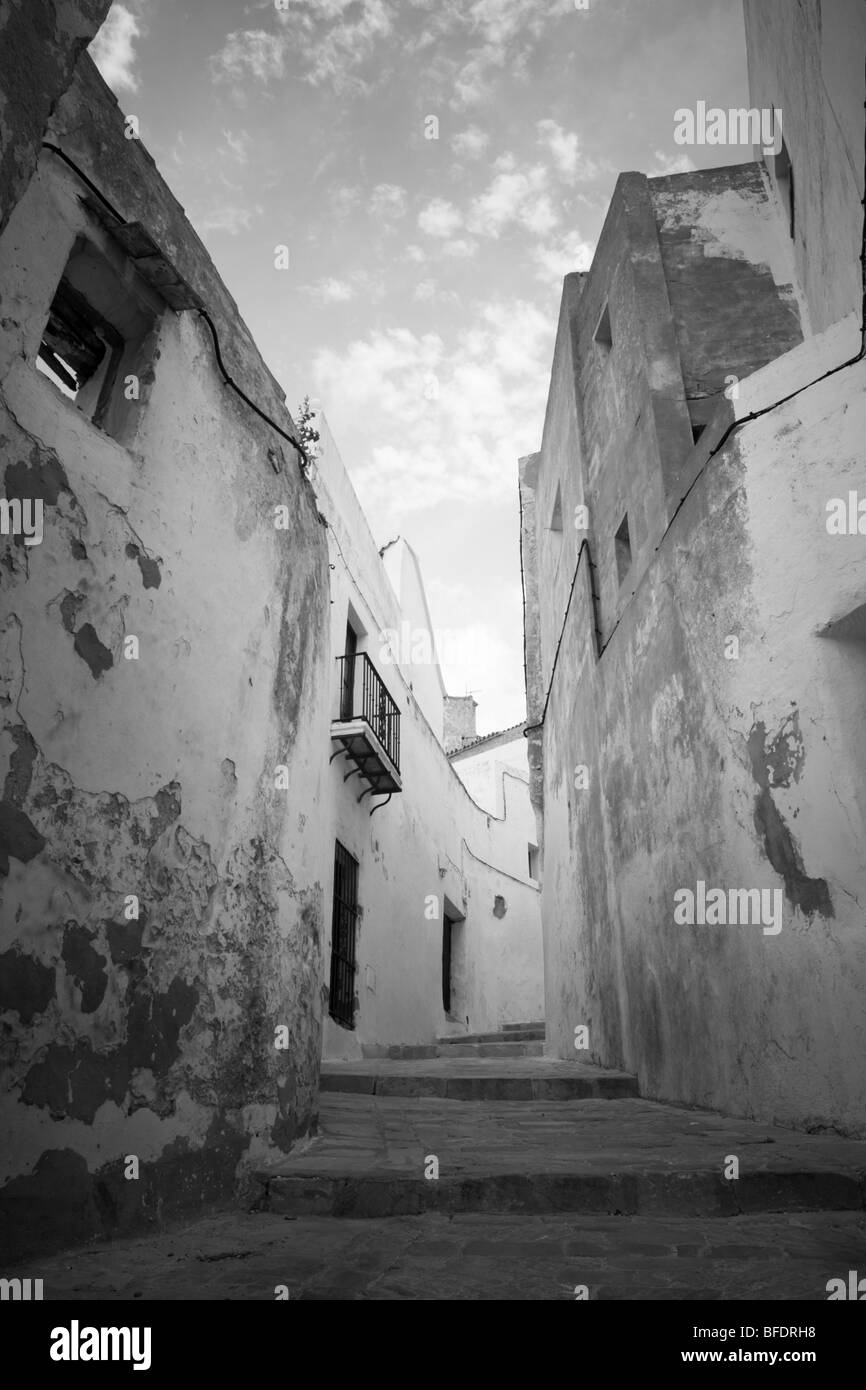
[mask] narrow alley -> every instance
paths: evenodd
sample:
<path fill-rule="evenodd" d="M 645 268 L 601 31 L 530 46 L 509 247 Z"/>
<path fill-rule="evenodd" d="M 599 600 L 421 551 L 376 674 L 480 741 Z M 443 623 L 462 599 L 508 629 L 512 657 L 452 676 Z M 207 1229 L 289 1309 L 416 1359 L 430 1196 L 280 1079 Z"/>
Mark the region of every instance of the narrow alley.
<path fill-rule="evenodd" d="M 218 1301 L 237 1356 L 270 1358 L 286 1326 L 272 1313 L 268 1341 L 249 1335 L 262 1302 L 559 1302 L 586 1304 L 610 1372 L 658 1351 L 658 1371 L 692 1358 L 724 1326 L 728 1360 L 811 1360 L 824 1375 L 854 1322 L 830 1304 L 866 1300 L 866 6 L 860 0 L 28 0 L 0 2 L 0 1314 L 24 1344 L 35 1363 L 120 1360 L 167 1377 L 177 1343 L 197 1379 L 223 1369 L 219 1321 L 193 1305 Z"/>

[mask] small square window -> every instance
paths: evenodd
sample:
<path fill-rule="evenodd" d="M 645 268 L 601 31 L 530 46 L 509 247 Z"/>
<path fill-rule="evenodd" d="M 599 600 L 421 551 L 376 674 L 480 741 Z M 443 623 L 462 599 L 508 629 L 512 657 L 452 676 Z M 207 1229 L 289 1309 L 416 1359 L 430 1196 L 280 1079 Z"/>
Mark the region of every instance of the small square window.
<path fill-rule="evenodd" d="M 85 237 L 77 240 L 54 295 L 34 365 L 97 426 L 120 440 L 132 433 L 140 411 L 142 377 L 151 360 L 148 341 L 158 316 L 150 292 L 143 289 L 140 297 L 131 291 L 129 270 L 124 277 Z"/>
<path fill-rule="evenodd" d="M 96 395 L 97 399 L 92 413 L 95 420 L 99 413 L 99 403 L 111 389 L 123 347 L 123 339 L 86 301 L 64 277 L 56 291 L 39 349 L 37 366 L 71 399 L 76 400 L 88 383 L 94 383 L 90 396 Z"/>
<path fill-rule="evenodd" d="M 613 345 L 609 305 L 606 304 L 595 331 L 594 340 L 601 352 L 605 355 L 609 354 Z"/>
<path fill-rule="evenodd" d="M 631 565 L 632 555 L 628 518 L 627 513 L 623 518 L 615 535 L 615 549 L 618 583 L 622 583 Z"/>

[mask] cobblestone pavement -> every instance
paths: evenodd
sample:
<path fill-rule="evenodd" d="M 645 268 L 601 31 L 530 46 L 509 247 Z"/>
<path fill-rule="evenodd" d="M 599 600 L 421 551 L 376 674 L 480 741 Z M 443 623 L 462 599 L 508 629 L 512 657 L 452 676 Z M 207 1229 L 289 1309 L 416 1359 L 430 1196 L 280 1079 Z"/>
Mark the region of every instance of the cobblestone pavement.
<path fill-rule="evenodd" d="M 827 1300 L 827 1282 L 866 1268 L 866 1142 L 808 1134 L 624 1096 L 609 1099 L 447 1100 L 435 1096 L 331 1092 L 321 1095 L 321 1133 L 282 1163 L 250 1179 L 248 1209 L 216 1210 L 168 1231 L 33 1260 L 8 1275 L 43 1279 L 45 1299 L 274 1300 L 281 1285 L 293 1300 L 573 1300 L 580 1285 L 598 1300 Z M 430 1063 L 375 1063 L 375 1074 L 424 1080 Z M 540 1063 L 525 1059 L 494 1064 L 524 1075 Z M 453 1059 L 448 1074 L 468 1076 L 480 1064 Z M 724 1176 L 732 1155 L 740 1165 L 736 1181 Z M 433 1155 L 439 1177 L 425 1172 Z"/>
<path fill-rule="evenodd" d="M 826 1300 L 826 1281 L 866 1265 L 866 1213 L 813 1213 L 720 1218 L 588 1217 L 554 1214 L 531 1217 L 469 1214 L 450 1217 L 438 1214 L 365 1220 L 221 1212 L 164 1233 L 32 1261 L 15 1273 L 43 1278 L 45 1300 L 274 1300 L 276 1286 L 285 1285 L 292 1300 L 574 1300 L 577 1285 L 586 1285 L 591 1300 L 755 1299 Z"/>

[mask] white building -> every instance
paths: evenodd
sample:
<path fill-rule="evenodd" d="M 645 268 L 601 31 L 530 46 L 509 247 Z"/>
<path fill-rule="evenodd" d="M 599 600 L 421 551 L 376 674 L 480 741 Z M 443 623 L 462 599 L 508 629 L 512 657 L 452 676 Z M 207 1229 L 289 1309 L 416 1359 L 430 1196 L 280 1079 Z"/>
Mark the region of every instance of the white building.
<path fill-rule="evenodd" d="M 543 985 L 538 889 L 529 872 L 528 837 L 533 827 L 526 780 L 512 783 L 519 790 L 501 815 L 480 797 L 474 801 L 443 750 L 443 713 L 447 701 L 417 557 L 401 539 L 379 552 L 324 417 L 317 416 L 320 444 L 313 482 L 328 529 L 331 553 L 332 757 L 328 782 L 329 835 L 333 845 L 333 872 L 325 887 L 332 928 L 324 959 L 328 1004 L 323 1057 L 354 1058 L 389 1045 L 428 1044 L 450 1033 L 495 1031 L 505 1022 L 542 1018 Z"/>

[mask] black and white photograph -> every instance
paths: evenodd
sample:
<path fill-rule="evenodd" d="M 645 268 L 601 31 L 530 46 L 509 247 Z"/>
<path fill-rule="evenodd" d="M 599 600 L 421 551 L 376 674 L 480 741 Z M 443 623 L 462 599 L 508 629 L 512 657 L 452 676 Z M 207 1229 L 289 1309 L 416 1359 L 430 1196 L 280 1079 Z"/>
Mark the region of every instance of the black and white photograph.
<path fill-rule="evenodd" d="M 620 1341 L 619 1368 L 643 1373 L 696 1363 L 809 1364 L 827 1377 L 854 1315 L 813 1305 L 866 1300 L 866 13 L 865 0 L 0 0 L 0 1326 L 29 1327 L 24 1366 L 52 1375 L 225 1370 L 207 1303 L 267 1358 L 298 1325 L 295 1302 L 572 1302 L 571 1335 Z"/>

